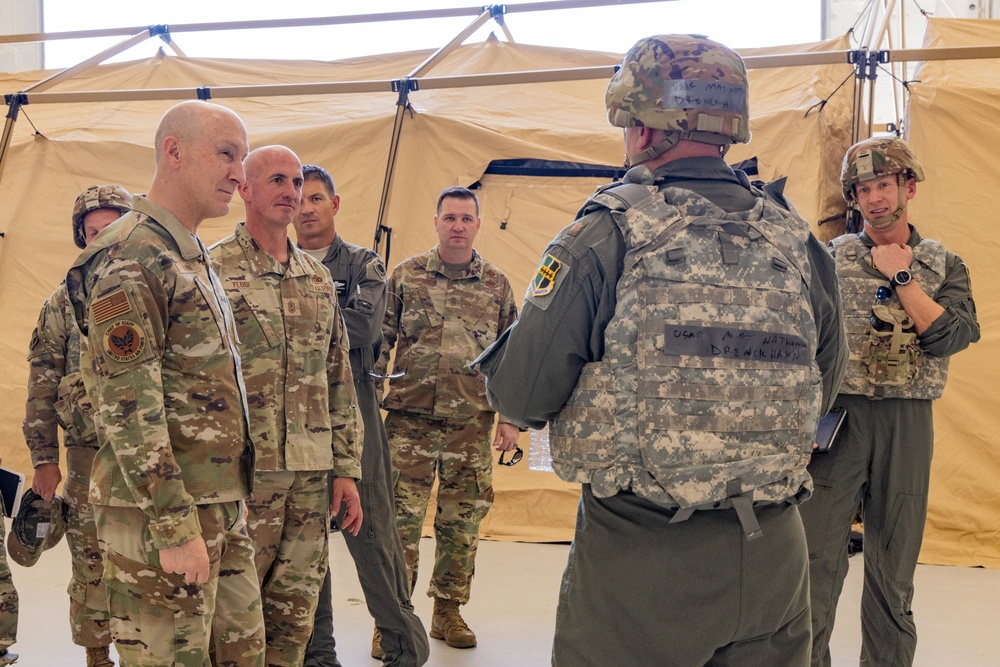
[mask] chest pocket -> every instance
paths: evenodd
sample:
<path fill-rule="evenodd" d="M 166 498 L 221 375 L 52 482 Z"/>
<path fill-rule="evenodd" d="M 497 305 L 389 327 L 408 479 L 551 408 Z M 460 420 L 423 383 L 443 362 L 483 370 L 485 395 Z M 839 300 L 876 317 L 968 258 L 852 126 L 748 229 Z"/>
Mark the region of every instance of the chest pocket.
<path fill-rule="evenodd" d="M 280 333 L 276 331 L 274 325 L 268 316 L 268 312 L 279 313 L 277 304 L 265 298 L 265 290 L 248 290 L 238 291 L 239 297 L 231 299 L 238 333 L 240 340 L 240 350 L 243 361 L 248 362 L 254 359 L 267 350 L 278 345 L 281 339 Z"/>
<path fill-rule="evenodd" d="M 178 275 L 172 302 L 167 340 L 168 353 L 163 356 L 163 369 L 197 374 L 207 366 L 217 362 L 221 356 L 229 357 L 228 338 L 224 321 L 213 291 L 203 279 L 193 273 L 181 270 Z"/>

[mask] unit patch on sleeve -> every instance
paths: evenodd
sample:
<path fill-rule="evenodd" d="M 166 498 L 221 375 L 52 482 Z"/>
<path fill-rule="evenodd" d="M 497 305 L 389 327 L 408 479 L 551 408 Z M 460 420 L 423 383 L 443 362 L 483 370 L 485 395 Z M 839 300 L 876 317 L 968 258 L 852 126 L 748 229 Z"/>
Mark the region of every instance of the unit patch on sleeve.
<path fill-rule="evenodd" d="M 563 266 L 562 262 L 554 257 L 550 254 L 546 254 L 540 263 L 531 285 L 531 297 L 537 297 L 547 295 L 551 293 L 555 287 L 557 274 Z"/>
<path fill-rule="evenodd" d="M 145 337 L 140 326 L 127 318 L 113 321 L 105 330 L 102 336 L 104 354 L 109 358 L 119 363 L 126 363 L 137 359 L 143 351 L 145 344 Z"/>

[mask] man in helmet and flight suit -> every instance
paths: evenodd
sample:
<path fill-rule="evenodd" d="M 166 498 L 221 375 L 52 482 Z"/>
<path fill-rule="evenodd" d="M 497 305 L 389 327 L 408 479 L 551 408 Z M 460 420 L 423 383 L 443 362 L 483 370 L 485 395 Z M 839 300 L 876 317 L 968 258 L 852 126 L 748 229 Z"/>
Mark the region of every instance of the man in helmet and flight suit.
<path fill-rule="evenodd" d="M 932 401 L 943 394 L 949 358 L 980 338 L 968 270 L 960 258 L 945 249 L 940 242 L 922 238 L 908 219 L 907 202 L 915 196 L 917 182 L 925 180 L 923 170 L 909 147 L 899 138 L 871 138 L 851 146 L 844 159 L 841 180 L 844 198 L 859 210 L 864 219 L 863 231 L 832 240 L 851 358 L 835 405 L 846 408 L 847 419 L 836 444 L 826 453 L 814 455 L 808 469 L 815 482 L 815 495 L 802 509 L 810 556 L 810 583 L 814 639 L 812 665 L 831 665 L 829 646 L 838 599 L 847 571 L 847 545 L 851 525 L 860 504 L 863 509 L 865 579 L 862 600 L 862 664 L 892 667 L 912 664 L 917 640 L 912 612 L 913 578 L 924 527 L 933 442 Z"/>
<path fill-rule="evenodd" d="M 622 182 L 601 187 L 546 249 L 516 324 L 479 358 L 491 405 L 524 427 L 549 426 L 553 468 L 562 479 L 583 484 L 575 537 L 560 590 L 552 661 L 553 665 L 674 664 L 806 665 L 810 644 L 806 542 L 797 507 L 812 491 L 806 468 L 819 415 L 831 404 L 846 358 L 833 263 L 821 244 L 779 194 L 765 194 L 722 160 L 728 145 L 749 141 L 746 69 L 733 50 L 697 35 L 666 35 L 641 39 L 628 53 L 605 94 L 610 123 L 622 128 L 629 169 Z"/>
<path fill-rule="evenodd" d="M 94 423 L 94 407 L 87 396 L 80 368 L 81 336 L 63 281 L 44 304 L 29 345 L 29 383 L 23 432 L 34 466 L 33 490 L 47 501 L 51 501 L 61 480 L 58 428 L 63 428 L 67 474 L 63 494 L 68 510 L 66 532 L 72 558 L 72 579 L 69 586 L 71 631 L 74 643 L 86 648 L 88 667 L 109 667 L 114 665 L 109 656 L 111 639 L 105 587 L 101 579 L 104 570 L 92 508 L 88 500 L 91 467 L 99 446 Z M 78 248 L 83 249 L 107 226 L 131 210 L 132 196 L 119 185 L 93 185 L 80 193 L 75 202 L 72 215 L 73 240 Z"/>

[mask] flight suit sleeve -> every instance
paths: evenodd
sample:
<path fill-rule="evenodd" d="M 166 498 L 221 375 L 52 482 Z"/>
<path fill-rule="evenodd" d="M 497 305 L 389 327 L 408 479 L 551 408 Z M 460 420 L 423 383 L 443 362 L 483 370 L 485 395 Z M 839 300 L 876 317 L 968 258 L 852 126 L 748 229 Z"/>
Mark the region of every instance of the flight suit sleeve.
<path fill-rule="evenodd" d="M 849 353 L 843 319 L 841 301 L 835 265 L 832 255 L 815 236 L 810 235 L 807 250 L 809 254 L 811 271 L 810 282 L 810 298 L 817 331 L 817 347 L 816 360 L 822 376 L 822 396 L 821 415 L 826 414 L 836 398 L 849 358 Z"/>
<path fill-rule="evenodd" d="M 58 420 L 56 407 L 59 385 L 66 372 L 68 338 L 67 327 L 74 324 L 66 321 L 62 312 L 56 308 L 50 297 L 43 305 L 29 345 L 27 360 L 29 364 L 29 374 L 25 415 L 22 430 L 31 456 L 33 468 L 42 464 L 59 462 Z"/>
<path fill-rule="evenodd" d="M 371 346 L 381 338 L 382 334 L 383 315 L 386 307 L 387 289 L 385 269 L 381 259 L 376 255 L 368 253 L 364 264 L 356 268 L 355 287 L 352 294 L 348 295 L 345 306 L 342 311 L 351 348 L 359 348 Z"/>
<path fill-rule="evenodd" d="M 141 264 L 113 259 L 101 269 L 90 292 L 92 296 L 87 309 L 88 334 L 97 394 L 91 397 L 100 412 L 107 444 L 112 450 L 121 476 L 131 496 L 130 500 L 147 515 L 153 544 L 158 549 L 179 545 L 202 533 L 193 497 L 186 491 L 179 466 L 174 456 L 167 427 L 162 380 L 162 359 L 168 323 L 169 296 L 164 283 Z"/>
<path fill-rule="evenodd" d="M 519 427 L 541 428 L 559 413 L 575 387 L 580 373 L 586 363 L 604 358 L 604 330 L 614 313 L 616 288 L 625 252 L 624 240 L 609 215 L 597 213 L 581 219 L 568 232 L 564 232 L 546 249 L 527 292 L 519 317 L 476 361 L 486 377 L 487 397 L 493 408 Z"/>
<path fill-rule="evenodd" d="M 333 330 L 327 360 L 327 373 L 330 419 L 332 431 L 332 444 L 334 459 L 334 476 L 361 479 L 360 461 L 363 441 L 363 425 L 354 386 L 349 356 L 348 338 L 341 310 L 333 299 L 335 308 Z"/>
<path fill-rule="evenodd" d="M 963 350 L 980 339 L 981 334 L 971 287 L 971 280 L 967 267 L 961 259 L 952 253 L 948 253 L 946 264 L 946 276 L 940 289 L 931 298 L 946 310 L 928 328 L 919 338 L 921 348 L 929 354 L 939 357 L 947 357 Z"/>

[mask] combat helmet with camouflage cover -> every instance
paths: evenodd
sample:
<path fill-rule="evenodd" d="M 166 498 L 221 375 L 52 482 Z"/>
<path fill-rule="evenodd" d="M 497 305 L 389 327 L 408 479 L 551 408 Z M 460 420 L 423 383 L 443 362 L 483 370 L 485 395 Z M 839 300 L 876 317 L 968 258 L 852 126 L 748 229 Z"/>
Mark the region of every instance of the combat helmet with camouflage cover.
<path fill-rule="evenodd" d="M 59 495 L 54 495 L 51 501 L 47 501 L 30 489 L 23 496 L 18 510 L 13 518 L 7 544 L 7 550 L 13 560 L 21 566 L 29 567 L 35 564 L 43 551 L 50 549 L 60 541 L 65 533 L 68 508 Z"/>
<path fill-rule="evenodd" d="M 860 141 L 850 147 L 844 157 L 841 176 L 842 194 L 848 203 L 857 203 L 855 186 L 860 183 L 896 173 L 899 192 L 897 207 L 893 212 L 868 221 L 874 228 L 883 228 L 899 220 L 908 202 L 905 191 L 907 180 L 912 177 L 916 182 L 924 181 L 924 172 L 915 155 L 905 142 L 897 137 L 874 137 Z"/>
<path fill-rule="evenodd" d="M 123 215 L 132 209 L 132 196 L 121 186 L 109 184 L 91 186 L 79 194 L 74 205 L 72 217 L 74 243 L 81 249 L 86 248 L 86 235 L 84 227 L 84 219 L 87 214 L 94 210 L 105 208 L 116 209 Z"/>
<path fill-rule="evenodd" d="M 632 164 L 650 160 L 684 139 L 719 145 L 724 152 L 733 143 L 745 143 L 750 140 L 747 72 L 742 57 L 727 46 L 698 35 L 658 35 L 639 40 L 629 51 L 609 83 L 605 98 L 610 124 L 619 127 L 643 126 L 667 131 L 667 138 L 638 155 L 628 157 Z"/>

